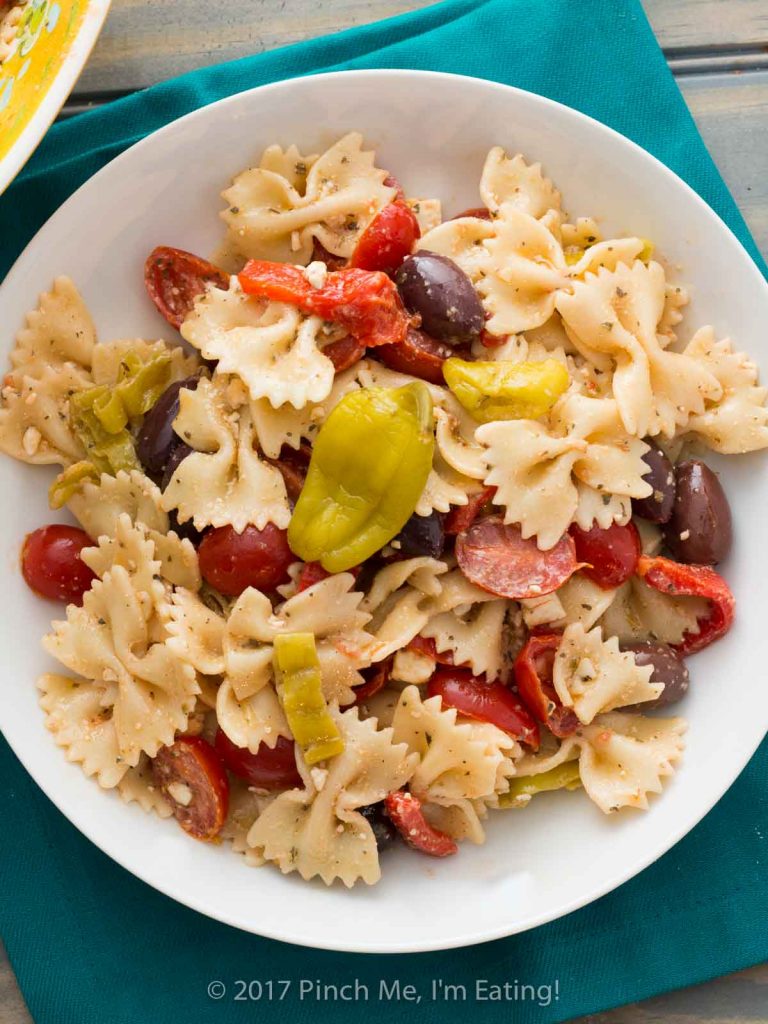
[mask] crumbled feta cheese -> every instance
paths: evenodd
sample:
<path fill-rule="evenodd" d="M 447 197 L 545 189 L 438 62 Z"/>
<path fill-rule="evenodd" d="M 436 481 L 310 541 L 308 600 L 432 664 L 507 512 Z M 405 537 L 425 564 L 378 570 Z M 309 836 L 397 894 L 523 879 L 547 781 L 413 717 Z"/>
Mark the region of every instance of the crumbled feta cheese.
<path fill-rule="evenodd" d="M 42 436 L 39 430 L 33 426 L 29 426 L 25 431 L 22 440 L 22 446 L 26 454 L 31 457 L 36 453 L 42 440 Z"/>
<path fill-rule="evenodd" d="M 327 267 L 325 263 L 321 261 L 312 261 L 305 269 L 305 275 L 308 281 L 314 288 L 319 289 L 324 285 L 327 275 Z"/>
<path fill-rule="evenodd" d="M 182 806 L 187 807 L 191 803 L 193 795 L 191 789 L 185 784 L 181 782 L 174 782 L 168 785 L 167 790 L 168 794 L 174 801 Z"/>
<path fill-rule="evenodd" d="M 316 790 L 319 792 L 323 789 L 328 777 L 328 770 L 322 768 L 314 767 L 310 769 L 310 775 Z"/>

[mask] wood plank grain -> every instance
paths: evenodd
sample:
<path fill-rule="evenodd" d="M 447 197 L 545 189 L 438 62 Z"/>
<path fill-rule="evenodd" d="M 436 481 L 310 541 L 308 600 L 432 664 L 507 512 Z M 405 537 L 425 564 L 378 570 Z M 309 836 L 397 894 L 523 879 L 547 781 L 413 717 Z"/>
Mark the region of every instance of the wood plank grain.
<path fill-rule="evenodd" d="M 688 76 L 678 82 L 706 143 L 744 215 L 763 254 L 768 255 L 768 71 L 745 74 Z M 764 3 L 768 11 L 768 0 Z"/>
<path fill-rule="evenodd" d="M 87 94 L 139 88 L 195 68 L 264 51 L 288 43 L 429 6 L 434 0 L 352 0 L 329 0 L 321 4 L 311 0 L 231 0 L 223 4 L 211 4 L 203 0 L 165 0 L 161 3 L 148 3 L 144 0 L 114 0 L 107 22 L 76 90 Z M 768 42 L 768 2 L 764 0 L 643 0 L 649 19 L 663 47 L 676 55 L 678 51 L 693 54 L 715 47 L 748 48 L 753 54 L 763 54 Z"/>

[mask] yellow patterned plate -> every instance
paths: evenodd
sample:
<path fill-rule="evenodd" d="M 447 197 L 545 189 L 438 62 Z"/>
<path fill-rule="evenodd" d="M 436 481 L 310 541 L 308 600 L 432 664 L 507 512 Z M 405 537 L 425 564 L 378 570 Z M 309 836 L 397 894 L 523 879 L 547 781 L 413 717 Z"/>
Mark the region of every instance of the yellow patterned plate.
<path fill-rule="evenodd" d="M 88 57 L 98 35 L 110 4 L 110 0 L 23 0 L 8 13 L 0 14 L 0 194 L 6 188 L 33 152 L 68 96 Z M 0 10 L 7 11 L 0 0 Z"/>

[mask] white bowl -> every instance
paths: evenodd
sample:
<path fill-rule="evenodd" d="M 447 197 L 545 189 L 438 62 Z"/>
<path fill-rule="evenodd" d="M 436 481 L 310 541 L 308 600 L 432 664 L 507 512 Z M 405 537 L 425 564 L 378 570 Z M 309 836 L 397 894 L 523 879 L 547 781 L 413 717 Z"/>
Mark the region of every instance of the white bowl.
<path fill-rule="evenodd" d="M 759 455 L 723 460 L 723 480 L 733 505 L 736 546 L 723 570 L 740 601 L 736 625 L 722 642 L 692 659 L 692 690 L 679 710 L 691 721 L 684 763 L 646 813 L 627 811 L 607 819 L 581 794 L 552 794 L 536 800 L 526 811 L 491 814 L 485 846 L 463 845 L 458 856 L 439 862 L 403 849 L 386 856 L 381 884 L 348 890 L 283 876 L 274 868 L 251 869 L 232 851 L 191 841 L 172 821 L 159 821 L 86 781 L 78 767 L 68 765 L 44 728 L 35 690 L 36 676 L 50 666 L 37 641 L 60 609 L 31 595 L 17 570 L 19 546 L 26 531 L 53 519 L 46 502 L 47 473 L 0 458 L 0 512 L 5 598 L 0 630 L 5 672 L 0 724 L 8 740 L 36 781 L 73 824 L 116 861 L 158 890 L 216 919 L 256 933 L 299 944 L 360 952 L 406 952 L 457 947 L 519 932 L 566 914 L 615 888 L 654 861 L 690 830 L 727 790 L 763 738 L 768 720 L 768 692 L 761 640 L 766 626 L 760 600 L 768 570 L 763 511 L 768 505 L 768 476 Z M 768 312 L 768 288 L 749 257 L 724 224 L 681 180 L 636 145 L 580 113 L 522 91 L 474 79 L 409 71 L 361 71 L 293 80 L 243 93 L 188 115 L 128 150 L 91 179 L 53 216 L 23 253 L 0 290 L 0 316 L 9 349 L 14 330 L 56 274 L 71 274 L 94 313 L 101 339 L 170 334 L 144 295 L 141 270 L 147 252 L 162 243 L 208 254 L 221 238 L 219 191 L 270 142 L 297 143 L 307 151 L 318 150 L 349 129 L 359 129 L 412 196 L 440 196 L 449 215 L 478 202 L 477 186 L 484 155 L 495 143 L 539 161 L 561 189 L 571 215 L 597 215 L 607 229 L 649 237 L 677 265 L 693 293 L 686 331 L 707 322 L 730 334 L 768 370 L 764 341 Z"/>

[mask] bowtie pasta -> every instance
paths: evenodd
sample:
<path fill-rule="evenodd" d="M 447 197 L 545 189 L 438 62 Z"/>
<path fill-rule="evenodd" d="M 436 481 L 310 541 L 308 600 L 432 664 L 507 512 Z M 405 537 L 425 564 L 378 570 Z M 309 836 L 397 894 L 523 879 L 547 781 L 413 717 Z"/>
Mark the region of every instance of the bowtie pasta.
<path fill-rule="evenodd" d="M 67 510 L 79 525 L 42 526 L 23 541 L 22 568 L 27 584 L 42 597 L 67 603 L 42 645 L 67 670 L 38 680 L 45 723 L 68 760 L 127 802 L 176 822 L 198 841 L 228 841 L 246 862 L 348 886 L 381 878 L 380 853 L 397 841 L 436 858 L 455 854 L 461 840 L 482 844 L 489 812 L 523 808 L 549 790 L 580 791 L 604 813 L 648 807 L 683 755 L 685 719 L 656 712 L 683 699 L 690 683 L 686 658 L 728 632 L 735 601 L 716 565 L 728 556 L 732 530 L 729 506 L 719 480 L 697 452 L 742 455 L 768 447 L 767 394 L 752 360 L 707 325 L 692 331 L 685 320 L 687 293 L 641 236 L 604 237 L 594 218 L 567 216 L 561 194 L 539 165 L 494 146 L 479 176 L 479 205 L 443 222 L 438 198 L 411 198 L 354 131 L 318 155 L 272 145 L 223 191 L 225 236 L 215 262 L 164 246 L 148 255 L 145 284 L 173 339 L 100 338 L 83 296 L 66 276 L 56 279 L 17 332 L 0 404 L 0 450 L 32 466 L 50 466 L 50 506 Z"/>

